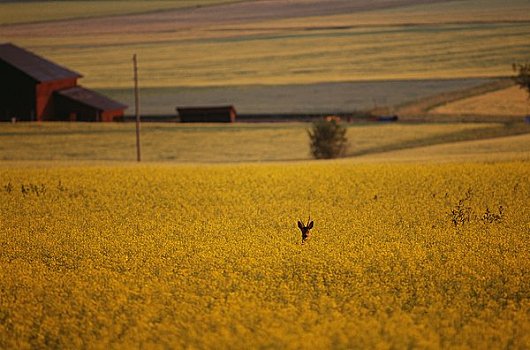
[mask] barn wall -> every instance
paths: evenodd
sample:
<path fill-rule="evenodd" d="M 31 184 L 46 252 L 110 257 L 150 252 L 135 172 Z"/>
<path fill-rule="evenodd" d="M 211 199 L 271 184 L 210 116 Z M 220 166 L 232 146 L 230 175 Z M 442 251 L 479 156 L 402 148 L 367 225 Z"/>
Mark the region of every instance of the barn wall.
<path fill-rule="evenodd" d="M 35 88 L 36 84 L 35 80 L 2 61 L 0 61 L 0 121 L 9 121 L 13 118 L 24 121 L 36 120 Z"/>
<path fill-rule="evenodd" d="M 80 102 L 57 93 L 53 95 L 55 113 L 52 120 L 59 121 L 70 121 L 93 122 L 111 122 L 120 117 L 123 117 L 124 113 L 124 109 L 110 110 L 103 111 L 100 109 Z"/>
<path fill-rule="evenodd" d="M 56 110 L 54 120 L 69 121 L 81 121 L 90 122 L 101 121 L 101 112 L 97 109 L 83 104 L 60 95 L 56 94 L 54 98 L 55 98 L 55 102 Z"/>
<path fill-rule="evenodd" d="M 112 111 L 105 111 L 101 113 L 101 120 L 99 121 L 108 122 L 112 122 L 116 120 L 118 118 L 122 118 L 124 115 L 124 110 L 116 110 Z"/>
<path fill-rule="evenodd" d="M 72 79 L 67 79 L 43 83 L 38 84 L 36 88 L 36 93 L 37 97 L 36 102 L 36 113 L 38 121 L 47 120 L 57 120 L 55 105 L 54 100 L 54 92 L 58 90 L 73 87 L 77 85 L 77 78 L 70 78 Z"/>
<path fill-rule="evenodd" d="M 55 100 L 55 113 L 54 120 L 63 121 L 101 122 L 111 122 L 116 119 L 114 118 L 123 117 L 124 113 L 124 109 L 103 111 L 98 109 L 60 95 L 56 94 L 54 98 Z"/>

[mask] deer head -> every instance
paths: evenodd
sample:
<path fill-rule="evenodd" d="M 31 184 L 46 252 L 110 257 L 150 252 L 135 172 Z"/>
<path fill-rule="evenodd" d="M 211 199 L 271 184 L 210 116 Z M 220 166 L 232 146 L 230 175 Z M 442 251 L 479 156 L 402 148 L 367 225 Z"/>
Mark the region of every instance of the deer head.
<path fill-rule="evenodd" d="M 306 225 L 300 220 L 298 222 L 298 227 L 301 231 L 302 235 L 302 244 L 303 244 L 309 239 L 311 234 L 310 231 L 313 227 L 313 221 L 311 221 L 310 216 Z"/>

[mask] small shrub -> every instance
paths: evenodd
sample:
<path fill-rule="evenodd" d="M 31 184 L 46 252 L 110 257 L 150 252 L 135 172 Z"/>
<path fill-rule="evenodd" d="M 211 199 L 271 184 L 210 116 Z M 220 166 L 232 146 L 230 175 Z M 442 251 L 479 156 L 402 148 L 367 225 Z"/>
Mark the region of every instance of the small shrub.
<path fill-rule="evenodd" d="M 516 84 L 517 85 L 522 89 L 526 90 L 528 94 L 528 98 L 530 101 L 530 63 L 526 62 L 525 64 L 513 64 L 513 69 L 517 74 L 513 79 Z"/>
<path fill-rule="evenodd" d="M 31 183 L 27 185 L 21 183 L 21 192 L 24 196 L 33 194 L 38 196 L 43 195 L 46 193 L 46 185 L 44 184 L 35 184 Z"/>
<path fill-rule="evenodd" d="M 329 159 L 343 156 L 347 146 L 347 142 L 346 133 L 347 129 L 335 120 L 331 120 L 321 120 L 313 122 L 312 127 L 308 132 L 310 139 L 310 146 L 313 157 L 317 159 Z"/>
<path fill-rule="evenodd" d="M 464 198 L 459 200 L 458 204 L 451 210 L 451 220 L 453 224 L 456 228 L 470 222 L 471 214 L 471 208 L 469 202 L 472 197 L 472 190 L 468 189 L 466 193 Z"/>
<path fill-rule="evenodd" d="M 503 206 L 499 206 L 498 211 L 499 213 L 497 214 L 489 210 L 489 208 L 486 208 L 486 212 L 484 214 L 481 220 L 485 223 L 498 223 L 502 222 L 503 218 L 504 209 Z"/>
<path fill-rule="evenodd" d="M 8 184 L 4 185 L 4 188 L 5 192 L 10 193 L 12 192 L 14 188 L 12 184 L 11 183 L 10 181 Z"/>

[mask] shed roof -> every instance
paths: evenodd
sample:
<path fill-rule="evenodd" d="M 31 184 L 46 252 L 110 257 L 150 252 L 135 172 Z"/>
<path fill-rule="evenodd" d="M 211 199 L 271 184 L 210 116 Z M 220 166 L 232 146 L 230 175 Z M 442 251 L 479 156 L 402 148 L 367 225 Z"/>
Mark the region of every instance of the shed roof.
<path fill-rule="evenodd" d="M 0 60 L 2 60 L 39 82 L 46 82 L 58 80 L 83 77 L 82 75 L 74 71 L 67 69 L 17 46 L 10 43 L 0 44 Z"/>
<path fill-rule="evenodd" d="M 92 90 L 86 89 L 80 86 L 76 86 L 78 87 L 74 87 L 57 91 L 57 94 L 87 106 L 95 108 L 101 111 L 121 110 L 127 108 L 128 106 L 113 100 Z"/>

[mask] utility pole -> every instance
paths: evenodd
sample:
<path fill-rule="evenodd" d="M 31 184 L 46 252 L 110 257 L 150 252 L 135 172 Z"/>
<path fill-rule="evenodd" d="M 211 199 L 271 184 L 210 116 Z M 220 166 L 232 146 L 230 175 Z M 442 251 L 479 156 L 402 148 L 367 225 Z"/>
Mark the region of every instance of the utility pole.
<path fill-rule="evenodd" d="M 141 157 L 140 134 L 140 119 L 139 104 L 138 81 L 137 58 L 136 54 L 133 55 L 134 75 L 134 83 L 135 105 L 136 127 L 136 139 L 137 157 L 137 161 L 139 162 L 141 161 Z"/>

